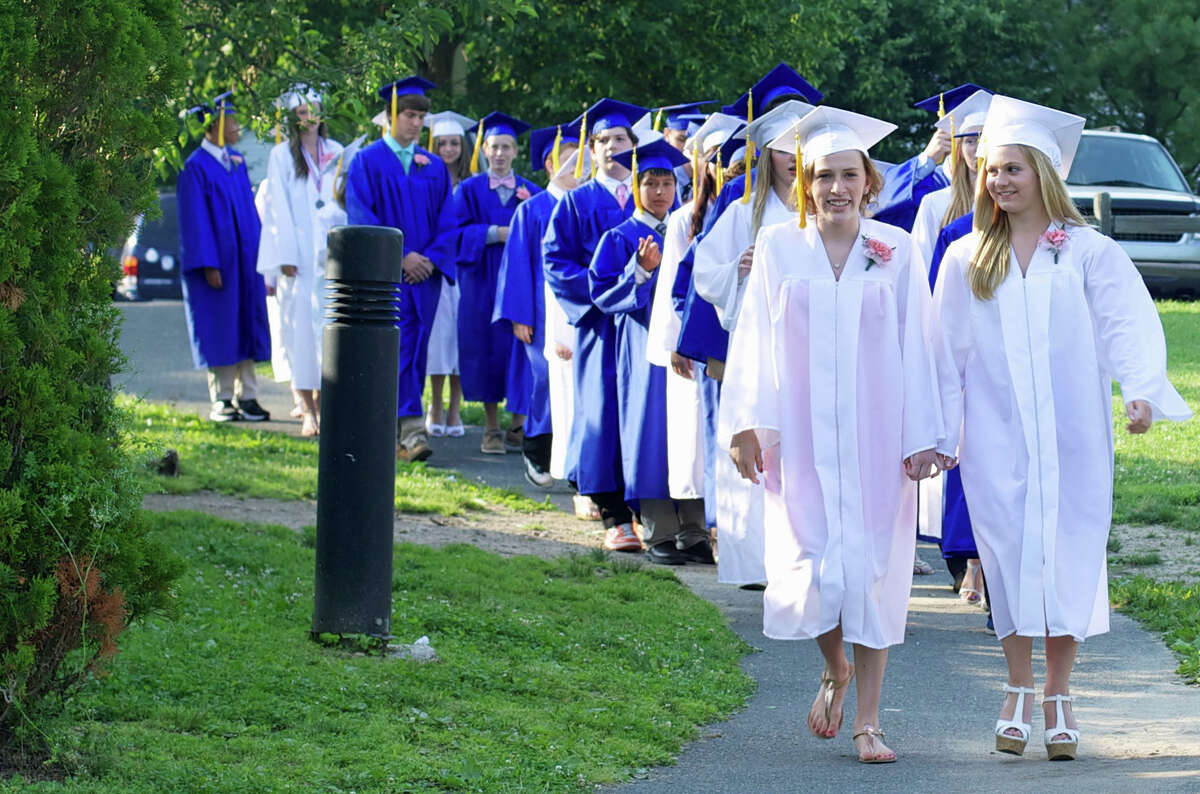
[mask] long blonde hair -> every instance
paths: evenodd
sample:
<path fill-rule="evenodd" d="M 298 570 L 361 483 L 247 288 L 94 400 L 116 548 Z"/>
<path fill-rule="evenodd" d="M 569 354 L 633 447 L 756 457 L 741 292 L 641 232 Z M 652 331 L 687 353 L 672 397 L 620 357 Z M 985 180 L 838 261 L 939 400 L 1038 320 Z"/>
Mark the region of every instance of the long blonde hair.
<path fill-rule="evenodd" d="M 940 225 L 945 227 L 955 220 L 971 211 L 975 196 L 970 169 L 959 151 L 953 151 L 958 156 L 950 165 L 951 178 L 949 187 L 951 199 Z"/>
<path fill-rule="evenodd" d="M 773 191 L 773 166 L 769 148 L 760 154 L 762 155 L 757 159 L 752 198 L 752 238 L 756 238 L 759 230 L 769 194 Z"/>
<path fill-rule="evenodd" d="M 977 179 L 973 227 L 979 234 L 979 243 L 968 265 L 968 280 L 973 294 L 980 300 L 989 300 L 1007 277 L 1010 263 L 1011 231 L 1008 214 L 997 207 L 986 187 L 986 174 L 980 173 Z M 1030 146 L 1016 144 L 1038 177 L 1043 205 L 1052 221 L 1060 224 L 1082 226 L 1086 223 L 1069 196 L 1066 186 L 1046 155 Z"/>

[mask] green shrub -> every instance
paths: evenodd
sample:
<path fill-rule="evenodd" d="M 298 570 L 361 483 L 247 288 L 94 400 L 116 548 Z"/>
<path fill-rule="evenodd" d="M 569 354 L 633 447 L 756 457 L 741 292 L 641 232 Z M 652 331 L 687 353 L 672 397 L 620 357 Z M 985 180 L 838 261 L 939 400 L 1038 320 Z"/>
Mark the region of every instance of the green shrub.
<path fill-rule="evenodd" d="M 176 92 L 181 68 L 177 4 L 166 0 L 75 0 L 0 0 L 0 108 L 0 384 L 0 752 L 46 738 L 37 726 L 39 711 L 54 706 L 116 650 L 116 637 L 129 621 L 163 605 L 179 565 L 167 550 L 147 540 L 126 449 L 123 416 L 114 406 L 109 379 L 122 363 L 116 344 L 118 315 L 110 301 L 117 263 L 105 252 L 121 243 L 135 215 L 154 204 L 152 166 L 153 150 L 171 137 L 175 124 L 166 100 Z"/>

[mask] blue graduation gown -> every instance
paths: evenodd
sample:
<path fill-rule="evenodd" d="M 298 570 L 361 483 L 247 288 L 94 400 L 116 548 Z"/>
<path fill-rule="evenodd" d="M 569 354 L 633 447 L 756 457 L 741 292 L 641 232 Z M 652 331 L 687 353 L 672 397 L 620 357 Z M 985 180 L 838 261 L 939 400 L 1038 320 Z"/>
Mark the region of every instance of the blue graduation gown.
<path fill-rule="evenodd" d="M 515 365 L 517 381 L 510 393 L 526 403 L 531 379 L 523 350 L 519 350 L 509 322 L 492 323 L 501 259 L 504 247 L 502 243 L 487 244 L 487 233 L 490 226 L 510 226 L 514 212 L 522 202 L 514 193 L 507 203 L 501 203 L 498 193 L 490 188 L 488 173 L 480 173 L 462 181 L 454 191 L 454 212 L 458 226 L 458 240 L 456 261 L 460 299 L 458 312 L 459 368 L 464 399 L 496 404 L 505 399 L 511 365 Z M 522 177 L 515 176 L 518 191 L 522 186 L 532 194 L 540 192 L 540 188 Z M 508 404 L 509 411 L 522 414 L 521 407 Z"/>
<path fill-rule="evenodd" d="M 883 189 L 875 204 L 871 217 L 876 220 L 896 226 L 911 232 L 921 201 L 925 195 L 949 186 L 949 181 L 940 167 L 935 167 L 932 172 L 918 181 L 916 174 L 919 157 L 914 157 L 889 169 L 885 174 Z"/>
<path fill-rule="evenodd" d="M 183 295 L 194 364 L 197 368 L 228 366 L 245 360 L 264 361 L 270 360 L 270 340 L 263 278 L 256 270 L 261 224 L 254 202 L 254 195 L 244 162 L 236 162 L 230 171 L 203 147 L 190 154 L 177 179 L 177 206 Z M 220 269 L 223 287 L 216 290 L 207 284 L 203 268 Z M 235 150 L 228 149 L 232 158 L 243 159 Z"/>
<path fill-rule="evenodd" d="M 636 273 L 636 254 L 639 238 L 652 237 L 661 249 L 664 240 L 657 232 L 638 219 L 630 218 L 603 234 L 593 257 L 589 274 L 590 289 L 593 301 L 600 310 L 614 317 L 616 332 L 616 388 L 622 468 L 627 503 L 642 499 L 669 499 L 667 461 L 665 368 L 650 364 L 646 354 L 649 320 L 658 271 L 653 271 L 650 278 L 638 285 Z"/>
<path fill-rule="evenodd" d="M 595 306 L 590 298 L 589 271 L 594 252 L 602 234 L 630 217 L 635 207 L 631 199 L 623 209 L 608 190 L 595 179 L 566 194 L 554 208 L 543 242 L 543 275 L 576 331 L 575 349 L 573 354 L 575 395 L 574 417 L 565 465 L 568 471 L 574 471 L 578 490 L 584 494 L 624 491 L 616 394 L 616 335 L 613 319 Z"/>
<path fill-rule="evenodd" d="M 558 199 L 549 191 L 542 191 L 522 203 L 513 214 L 508 239 L 504 246 L 499 270 L 493 320 L 527 325 L 533 328 L 532 343 L 516 344 L 526 359 L 529 378 L 527 399 L 525 431 L 527 438 L 551 432 L 548 364 L 544 354 L 545 334 L 545 299 L 542 250 L 542 240 Z M 510 411 L 513 396 L 509 393 Z"/>
<path fill-rule="evenodd" d="M 967 506 L 963 492 L 960 469 L 956 468 L 944 474 L 945 480 L 943 488 L 943 520 L 941 546 L 943 557 L 948 558 L 954 557 L 977 558 L 978 554 L 973 535 Z M 971 232 L 973 221 L 973 213 L 967 213 L 943 228 L 939 235 L 931 262 L 930 275 L 930 287 L 934 287 L 941 262 L 946 250 L 952 242 Z"/>
<path fill-rule="evenodd" d="M 444 278 L 453 284 L 455 276 L 454 248 L 456 231 L 448 172 L 440 158 L 419 146 L 415 147 L 414 161 L 406 174 L 397 156 L 382 139 L 365 147 L 351 162 L 348 173 L 345 198 L 348 223 L 354 225 L 391 226 L 403 231 L 403 253 L 419 252 L 431 260 L 437 270 L 433 276 L 418 284 L 401 283 L 398 302 L 400 341 L 397 416 L 402 417 L 420 416 L 423 412 L 421 401 L 424 383 L 428 342 Z M 430 161 L 424 166 L 415 162 L 415 155 L 422 155 Z"/>

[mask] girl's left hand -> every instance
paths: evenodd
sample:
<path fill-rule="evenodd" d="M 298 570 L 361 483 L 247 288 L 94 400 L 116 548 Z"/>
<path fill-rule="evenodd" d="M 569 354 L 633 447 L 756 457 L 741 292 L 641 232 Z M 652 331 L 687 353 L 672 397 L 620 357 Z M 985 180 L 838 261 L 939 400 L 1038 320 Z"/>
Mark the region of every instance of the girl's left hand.
<path fill-rule="evenodd" d="M 1127 433 L 1132 434 L 1143 434 L 1149 430 L 1153 422 L 1152 410 L 1147 402 L 1142 400 L 1135 400 L 1126 405 L 1126 413 L 1130 421 L 1127 425 Z"/>
<path fill-rule="evenodd" d="M 904 461 L 905 472 L 911 480 L 917 481 L 937 474 L 937 454 L 932 448 L 917 453 Z"/>

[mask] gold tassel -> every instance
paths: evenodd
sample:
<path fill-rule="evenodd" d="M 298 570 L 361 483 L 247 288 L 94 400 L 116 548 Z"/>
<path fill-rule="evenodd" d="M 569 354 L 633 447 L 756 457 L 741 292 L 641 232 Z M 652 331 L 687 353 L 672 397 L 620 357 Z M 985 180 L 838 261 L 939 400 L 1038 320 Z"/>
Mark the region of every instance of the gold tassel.
<path fill-rule="evenodd" d="M 395 128 L 396 124 L 398 103 L 396 86 L 393 84 L 392 89 L 389 125 L 389 132 L 395 140 Z"/>
<path fill-rule="evenodd" d="M 939 98 L 937 115 L 939 120 L 945 116 L 944 93 L 939 93 Z"/>
<path fill-rule="evenodd" d="M 716 190 L 716 194 L 719 195 L 725 184 L 725 170 L 722 162 L 720 148 L 717 152 L 715 182 Z"/>
<path fill-rule="evenodd" d="M 427 148 L 430 152 L 435 153 L 434 132 L 432 124 L 429 129 L 428 138 L 428 143 Z"/>
<path fill-rule="evenodd" d="M 699 189 L 702 182 L 702 178 L 700 168 L 700 142 L 696 141 L 692 149 L 691 157 L 692 171 L 692 193 L 693 201 L 698 200 L 699 194 Z"/>
<path fill-rule="evenodd" d="M 583 176 L 584 153 L 583 149 L 588 147 L 587 122 L 587 111 L 585 110 L 582 117 L 580 132 L 580 140 L 581 148 L 577 157 L 574 173 L 575 180 L 581 180 Z M 595 164 L 593 160 L 593 169 Z"/>
<path fill-rule="evenodd" d="M 657 132 L 661 132 L 662 126 L 662 122 L 663 110 L 659 109 L 656 115 L 655 120 L 652 126 L 653 131 Z"/>
<path fill-rule="evenodd" d="M 951 115 L 950 128 L 950 133 L 952 140 L 952 146 L 950 156 L 950 165 L 948 170 L 952 176 L 958 164 L 959 154 L 959 140 L 955 135 L 955 128 L 954 117 Z"/>
<path fill-rule="evenodd" d="M 474 175 L 479 173 L 479 156 L 483 138 L 484 126 L 482 118 L 478 125 L 476 138 L 470 164 L 470 173 Z"/>
<path fill-rule="evenodd" d="M 558 172 L 560 165 L 560 148 L 562 140 L 562 136 L 561 125 L 557 125 L 556 134 L 554 141 L 551 154 L 552 166 L 552 172 L 551 177 Z"/>
<path fill-rule="evenodd" d="M 752 187 L 751 173 L 754 144 L 747 133 L 745 152 L 744 155 L 744 190 L 741 199 L 741 203 L 746 204 L 750 203 Z M 753 122 L 753 89 L 748 90 L 747 121 L 747 125 Z"/>
<path fill-rule="evenodd" d="M 639 212 L 643 211 L 640 195 L 640 191 L 638 181 L 638 165 L 636 147 L 632 155 L 632 164 L 631 171 L 632 175 L 631 182 L 635 209 Z"/>
<path fill-rule="evenodd" d="M 281 109 L 277 107 L 276 111 L 275 140 L 276 146 L 282 142 L 281 119 Z"/>
<path fill-rule="evenodd" d="M 226 111 L 225 110 L 225 100 L 221 100 L 221 105 L 219 111 L 218 136 L 218 146 L 223 149 L 225 145 L 225 137 L 224 132 Z"/>
<path fill-rule="evenodd" d="M 795 152 L 796 174 L 795 187 L 797 208 L 799 217 L 799 228 L 803 229 L 807 226 L 806 197 L 804 188 L 803 165 L 803 159 L 799 133 L 795 134 Z"/>
<path fill-rule="evenodd" d="M 342 171 L 344 156 L 344 150 L 339 156 L 333 182 L 335 192 L 336 192 L 338 180 Z"/>

